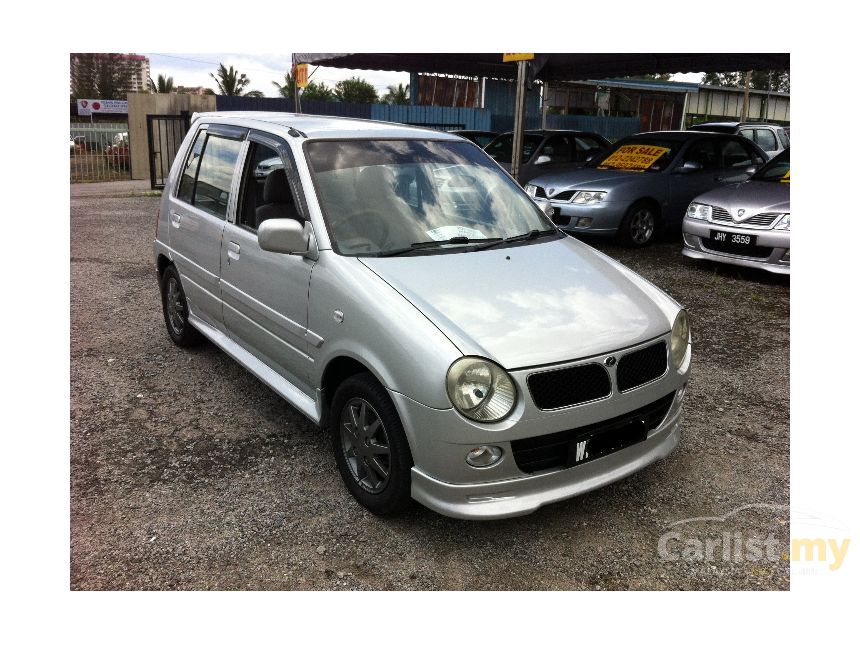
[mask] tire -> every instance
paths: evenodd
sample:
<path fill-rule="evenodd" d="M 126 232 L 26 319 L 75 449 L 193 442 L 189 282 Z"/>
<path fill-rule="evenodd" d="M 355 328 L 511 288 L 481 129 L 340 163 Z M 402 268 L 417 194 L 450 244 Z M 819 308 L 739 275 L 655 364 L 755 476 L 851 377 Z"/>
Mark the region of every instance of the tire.
<path fill-rule="evenodd" d="M 345 485 L 356 500 L 373 514 L 384 516 L 400 512 L 411 506 L 411 471 L 413 460 L 400 418 L 385 388 L 370 373 L 360 373 L 345 380 L 337 389 L 332 401 L 329 429 L 336 462 Z M 362 426 L 362 408 L 364 417 Z"/>
<path fill-rule="evenodd" d="M 618 230 L 618 237 L 621 243 L 630 247 L 644 247 L 653 242 L 657 235 L 659 224 L 659 216 L 654 206 L 646 202 L 637 202 L 632 205 L 625 215 Z"/>
<path fill-rule="evenodd" d="M 199 344 L 203 337 L 188 321 L 188 306 L 177 269 L 172 265 L 168 265 L 164 270 L 161 280 L 161 290 L 163 314 L 168 334 L 173 342 L 180 347 L 189 347 Z"/>

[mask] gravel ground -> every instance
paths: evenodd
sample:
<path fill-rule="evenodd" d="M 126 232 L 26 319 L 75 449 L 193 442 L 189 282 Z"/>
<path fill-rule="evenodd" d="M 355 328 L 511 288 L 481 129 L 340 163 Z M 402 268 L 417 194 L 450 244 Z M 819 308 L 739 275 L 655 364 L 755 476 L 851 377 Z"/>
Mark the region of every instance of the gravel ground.
<path fill-rule="evenodd" d="M 667 562 L 659 554 L 659 537 L 675 529 L 683 540 L 721 539 L 726 531 L 743 539 L 773 536 L 782 554 L 789 541 L 789 281 L 756 272 L 696 264 L 680 256 L 678 242 L 662 243 L 643 251 L 628 251 L 607 243 L 598 246 L 669 292 L 689 309 L 694 338 L 694 362 L 680 446 L 668 459 L 613 485 L 517 519 L 483 523 L 465 522 L 442 517 L 418 506 L 397 519 L 379 520 L 354 503 L 341 483 L 324 434 L 213 345 L 183 352 L 172 344 L 164 330 L 151 252 L 157 197 L 82 197 L 73 195 L 71 209 L 71 589 L 788 589 L 790 564 L 784 559 L 752 561 L 724 559 L 719 544 L 710 559 L 689 557 Z M 669 526 L 688 517 L 722 516 L 748 504 L 771 504 L 782 508 L 748 507 L 724 519 Z"/>

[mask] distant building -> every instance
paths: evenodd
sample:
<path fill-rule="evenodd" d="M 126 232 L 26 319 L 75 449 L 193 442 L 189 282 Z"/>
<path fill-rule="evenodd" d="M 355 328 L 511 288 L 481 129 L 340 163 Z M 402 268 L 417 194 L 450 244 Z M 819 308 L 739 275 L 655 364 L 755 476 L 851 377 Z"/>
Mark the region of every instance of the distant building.
<path fill-rule="evenodd" d="M 132 71 L 130 92 L 148 92 L 150 88 L 149 84 L 150 74 L 150 61 L 146 56 L 135 54 L 110 54 L 98 53 L 94 54 L 72 53 L 70 57 L 71 62 L 70 69 L 70 92 L 73 88 L 73 81 L 76 68 L 81 58 L 85 56 L 104 57 L 119 57 L 130 62 Z"/>

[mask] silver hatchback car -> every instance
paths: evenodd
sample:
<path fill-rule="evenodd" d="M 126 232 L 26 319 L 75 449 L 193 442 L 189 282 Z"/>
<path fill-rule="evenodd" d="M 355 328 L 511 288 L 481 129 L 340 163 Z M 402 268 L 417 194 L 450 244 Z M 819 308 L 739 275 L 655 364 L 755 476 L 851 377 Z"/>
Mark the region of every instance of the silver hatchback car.
<path fill-rule="evenodd" d="M 679 442 L 679 417 L 692 359 L 686 312 L 669 296 L 619 263 L 558 231 L 508 174 L 474 144 L 447 133 L 370 121 L 272 113 L 197 114 L 171 171 L 160 206 L 154 248 L 167 333 L 181 347 L 207 337 L 317 425 L 330 431 L 335 461 L 348 490 L 370 511 L 383 515 L 402 509 L 413 499 L 442 514 L 463 518 L 498 518 L 524 514 L 622 478 L 669 454 Z M 255 169 L 276 156 L 283 165 L 260 177 Z"/>

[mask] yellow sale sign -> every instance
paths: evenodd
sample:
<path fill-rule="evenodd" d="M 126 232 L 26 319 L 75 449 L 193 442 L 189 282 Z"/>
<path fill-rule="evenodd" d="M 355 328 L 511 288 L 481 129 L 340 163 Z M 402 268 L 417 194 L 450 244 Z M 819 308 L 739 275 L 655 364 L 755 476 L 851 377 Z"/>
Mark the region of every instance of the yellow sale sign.
<path fill-rule="evenodd" d="M 503 53 L 503 62 L 512 62 L 519 61 L 530 60 L 534 59 L 534 53 Z"/>
<path fill-rule="evenodd" d="M 295 79 L 296 85 L 300 88 L 305 88 L 308 84 L 308 64 L 300 64 L 295 66 Z"/>
<path fill-rule="evenodd" d="M 670 150 L 664 147 L 647 145 L 623 145 L 600 164 L 599 168 L 608 168 L 637 171 L 643 171 L 649 168 L 662 156 Z"/>

